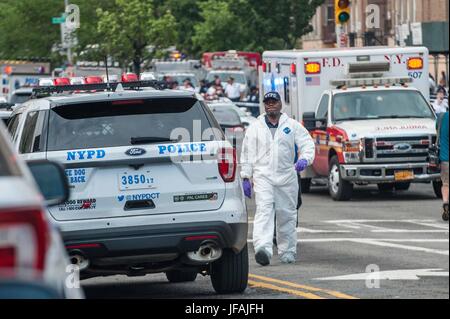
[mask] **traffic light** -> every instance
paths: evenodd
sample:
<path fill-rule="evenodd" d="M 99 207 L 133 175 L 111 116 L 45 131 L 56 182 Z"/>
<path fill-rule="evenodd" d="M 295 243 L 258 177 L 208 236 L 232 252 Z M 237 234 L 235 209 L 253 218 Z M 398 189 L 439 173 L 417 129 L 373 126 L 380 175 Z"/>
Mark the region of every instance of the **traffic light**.
<path fill-rule="evenodd" d="M 335 18 L 336 24 L 347 24 L 350 19 L 350 0 L 335 0 Z"/>

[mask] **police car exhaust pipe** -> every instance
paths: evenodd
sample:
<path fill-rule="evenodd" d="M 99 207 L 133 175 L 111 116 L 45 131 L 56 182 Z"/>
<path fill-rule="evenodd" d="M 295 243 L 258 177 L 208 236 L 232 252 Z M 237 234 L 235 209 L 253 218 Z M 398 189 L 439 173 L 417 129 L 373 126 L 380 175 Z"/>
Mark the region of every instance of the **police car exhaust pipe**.
<path fill-rule="evenodd" d="M 88 268 L 90 263 L 88 259 L 86 258 L 81 254 L 73 253 L 75 254 L 71 254 L 69 258 L 71 263 L 71 264 L 76 265 L 78 266 L 80 271 L 84 270 Z"/>
<path fill-rule="evenodd" d="M 187 253 L 187 257 L 192 261 L 199 262 L 212 262 L 218 260 L 222 255 L 222 250 L 216 243 L 212 242 L 206 242 L 201 244 L 200 248 L 196 251 Z"/>

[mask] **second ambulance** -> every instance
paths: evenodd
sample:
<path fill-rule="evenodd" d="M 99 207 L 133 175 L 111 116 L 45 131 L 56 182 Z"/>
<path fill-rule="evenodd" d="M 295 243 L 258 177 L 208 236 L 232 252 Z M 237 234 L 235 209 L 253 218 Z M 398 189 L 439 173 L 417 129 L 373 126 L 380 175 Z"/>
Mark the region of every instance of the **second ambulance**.
<path fill-rule="evenodd" d="M 427 161 L 428 149 L 436 137 L 435 120 L 436 116 L 429 102 L 428 65 L 428 49 L 420 47 L 392 48 L 382 47 L 347 49 L 325 49 L 314 51 L 268 51 L 264 53 L 260 76 L 261 95 L 273 90 L 280 92 L 283 99 L 284 111 L 293 118 L 302 121 L 313 137 L 316 143 L 316 159 L 312 167 L 302 175 L 302 191 L 308 192 L 313 179 L 327 179 L 329 191 L 332 198 L 339 201 L 352 199 L 354 185 L 377 184 L 380 191 L 407 190 L 413 182 L 432 183 L 437 196 L 439 192 L 439 171 L 429 166 Z"/>

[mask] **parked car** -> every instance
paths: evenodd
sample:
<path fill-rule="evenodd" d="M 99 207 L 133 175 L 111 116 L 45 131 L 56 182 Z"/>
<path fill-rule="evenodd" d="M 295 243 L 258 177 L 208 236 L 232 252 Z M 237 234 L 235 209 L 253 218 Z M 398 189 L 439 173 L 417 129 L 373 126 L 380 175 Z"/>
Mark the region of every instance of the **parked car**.
<path fill-rule="evenodd" d="M 1 102 L 0 100 L 0 121 L 2 121 L 6 124 L 8 121 L 12 112 L 12 104 L 5 102 Z"/>
<path fill-rule="evenodd" d="M 19 290 L 11 290 L 9 294 L 18 293 L 17 297 L 26 292 L 38 292 L 36 286 L 39 283 L 47 288 L 47 292 L 52 291 L 60 297 L 69 298 L 83 298 L 82 288 L 70 287 L 65 283 L 70 274 L 66 272 L 70 264 L 63 242 L 57 229 L 50 219 L 45 207 L 59 204 L 67 199 L 69 190 L 64 172 L 59 165 L 44 160 L 29 162 L 29 169 L 14 152 L 7 136 L 5 126 L 0 121 L 0 284 L 0 296 L 3 296 L 6 283 L 11 287 L 15 287 Z"/>
<path fill-rule="evenodd" d="M 207 104 L 210 106 L 219 107 L 229 108 L 235 110 L 238 114 L 245 129 L 252 123 L 257 120 L 253 115 L 252 117 L 252 113 L 248 111 L 248 109 L 244 107 L 239 107 L 229 99 L 227 98 L 222 98 L 218 100 L 208 101 L 207 100 Z"/>
<path fill-rule="evenodd" d="M 32 94 L 32 87 L 23 87 L 16 90 L 15 90 L 11 96 L 9 103 L 13 104 L 13 105 L 17 106 L 24 103 L 30 99 Z"/>
<path fill-rule="evenodd" d="M 236 106 L 225 103 L 208 103 L 208 105 L 221 127 L 230 143 L 235 147 L 238 155 L 240 155 L 242 149 L 242 145 L 245 134 L 246 125 L 242 121 L 240 116 L 244 113 Z"/>
<path fill-rule="evenodd" d="M 71 257 L 82 269 L 82 278 L 121 274 L 132 276 L 165 272 L 169 282 L 194 281 L 198 273 L 210 275 L 214 289 L 220 293 L 243 292 L 247 285 L 248 271 L 247 233 L 247 214 L 240 178 L 236 175 L 237 163 L 235 151 L 225 137 L 209 108 L 191 92 L 171 90 L 140 90 L 139 84 L 133 84 L 133 88 L 117 91 L 54 95 L 29 101 L 14 111 L 9 127 L 17 149 L 24 160 L 49 158 L 65 166 L 72 192 L 69 200 L 59 206 L 50 208 L 51 217 L 61 230 L 66 247 Z"/>

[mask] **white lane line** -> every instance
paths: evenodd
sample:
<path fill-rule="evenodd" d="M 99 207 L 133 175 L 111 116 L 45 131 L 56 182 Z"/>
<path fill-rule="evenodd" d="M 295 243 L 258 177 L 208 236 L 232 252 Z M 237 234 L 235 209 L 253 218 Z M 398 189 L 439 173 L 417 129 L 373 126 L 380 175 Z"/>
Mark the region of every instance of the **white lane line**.
<path fill-rule="evenodd" d="M 338 276 L 318 278 L 312 280 L 329 281 L 354 280 L 371 280 L 369 281 L 378 280 L 419 280 L 423 277 L 449 277 L 449 272 L 442 269 L 406 269 L 402 270 L 392 270 L 386 271 L 370 272 Z"/>
<path fill-rule="evenodd" d="M 449 230 L 417 230 L 399 229 L 373 229 L 375 230 L 371 230 L 371 232 L 376 233 L 449 233 Z"/>
<path fill-rule="evenodd" d="M 447 239 L 384 239 L 362 238 L 321 238 L 319 239 L 299 239 L 298 242 L 301 243 L 318 243 L 341 242 L 352 242 L 361 244 L 365 244 L 384 247 L 394 248 L 412 251 L 416 251 L 436 254 L 449 256 L 449 250 L 432 249 L 423 247 L 408 245 L 395 244 L 395 242 L 412 243 L 447 243 L 450 241 Z M 251 243 L 254 241 L 252 240 L 247 241 Z"/>
<path fill-rule="evenodd" d="M 352 231 L 344 230 L 328 230 L 312 229 L 304 227 L 298 227 L 297 230 L 298 233 L 352 233 Z"/>

